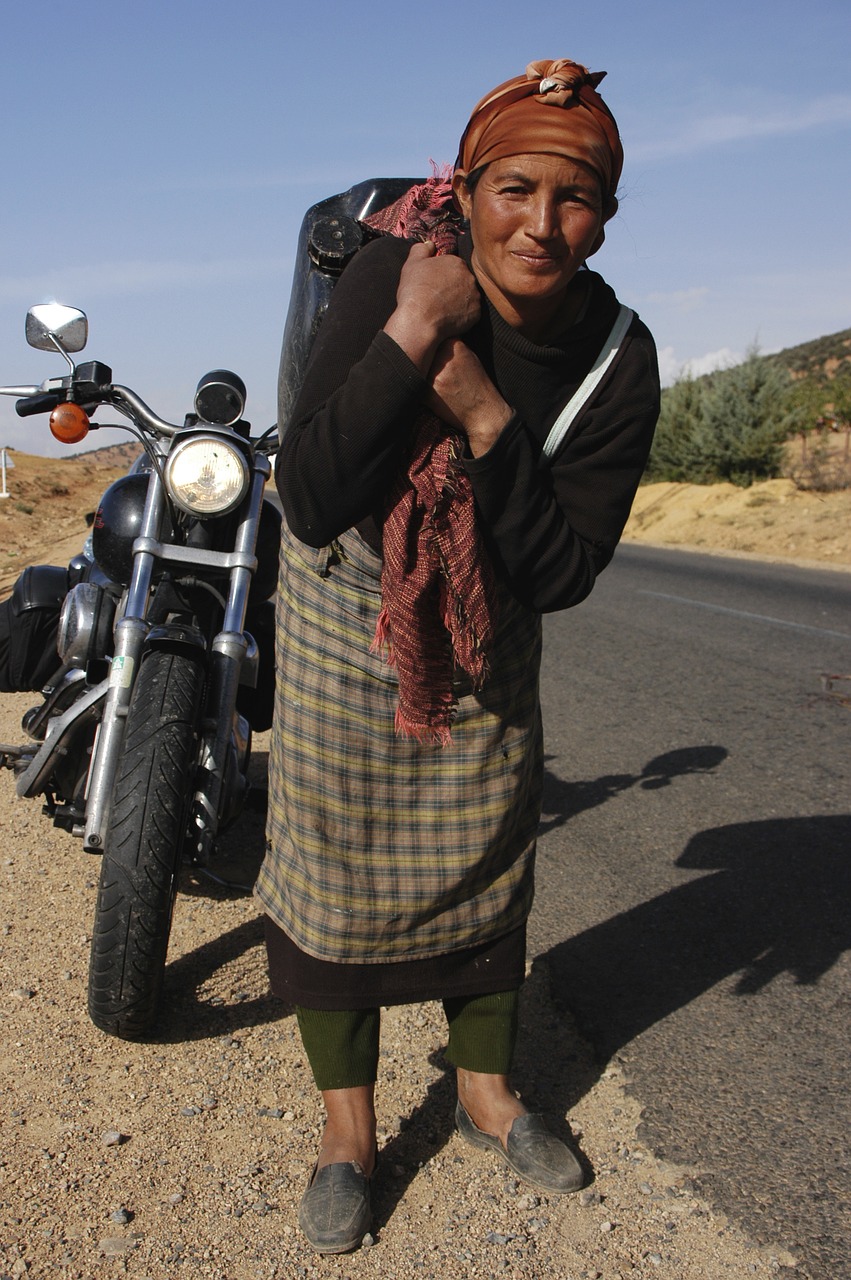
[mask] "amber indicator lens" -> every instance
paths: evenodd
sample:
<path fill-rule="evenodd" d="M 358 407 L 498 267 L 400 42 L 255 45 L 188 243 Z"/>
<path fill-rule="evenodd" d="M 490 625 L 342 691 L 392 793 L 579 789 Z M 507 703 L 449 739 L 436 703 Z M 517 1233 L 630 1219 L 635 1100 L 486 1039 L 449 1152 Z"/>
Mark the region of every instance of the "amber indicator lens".
<path fill-rule="evenodd" d="M 73 444 L 82 441 L 88 433 L 90 424 L 88 415 L 81 407 L 73 403 L 67 402 L 56 407 L 51 413 L 49 420 L 49 428 L 54 437 L 62 443 Z"/>

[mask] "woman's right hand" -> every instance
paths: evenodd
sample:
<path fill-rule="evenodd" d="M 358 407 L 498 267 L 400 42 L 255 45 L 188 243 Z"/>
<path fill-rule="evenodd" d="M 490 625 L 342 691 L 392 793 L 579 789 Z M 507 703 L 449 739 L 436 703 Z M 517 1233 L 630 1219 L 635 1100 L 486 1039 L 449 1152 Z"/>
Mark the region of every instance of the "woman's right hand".
<path fill-rule="evenodd" d="M 479 318 L 481 307 L 480 293 L 473 275 L 461 259 L 452 255 L 436 255 L 433 242 L 413 244 L 401 273 L 397 289 L 396 308 L 385 326 L 385 331 L 405 352 L 424 375 L 428 372 L 437 349 L 444 340 L 461 335 L 474 325 Z"/>

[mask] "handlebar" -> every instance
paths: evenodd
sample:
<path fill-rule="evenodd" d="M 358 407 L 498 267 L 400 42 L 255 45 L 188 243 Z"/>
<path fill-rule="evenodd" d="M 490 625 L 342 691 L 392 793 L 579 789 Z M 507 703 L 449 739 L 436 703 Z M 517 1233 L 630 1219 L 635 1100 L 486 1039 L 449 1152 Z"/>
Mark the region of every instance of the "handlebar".
<path fill-rule="evenodd" d="M 38 386 L 18 386 L 0 387 L 0 394 L 5 395 L 12 395 L 22 397 L 27 397 L 36 395 L 45 390 L 49 384 L 45 383 Z"/>
<path fill-rule="evenodd" d="M 178 425 L 167 422 L 154 413 L 146 403 L 130 389 L 116 384 L 108 384 L 97 388 L 86 386 L 84 394 L 86 404 L 110 404 L 138 425 L 144 425 L 154 435 L 160 437 L 171 437 L 180 429 Z M 0 395 L 14 395 L 20 397 L 15 405 L 18 416 L 24 417 L 51 411 L 66 399 L 66 393 L 73 384 L 69 378 L 47 380 L 39 386 L 16 386 L 0 387 Z"/>
<path fill-rule="evenodd" d="M 182 428 L 161 418 L 131 389 L 117 384 L 110 384 L 97 388 L 86 387 L 86 405 L 101 403 L 112 405 L 138 426 L 146 428 L 148 432 L 159 438 L 170 438 Z M 18 397 L 15 408 L 18 416 L 23 417 L 50 412 L 65 400 L 67 391 L 71 384 L 69 378 L 47 380 L 40 385 L 0 387 L 0 395 L 14 395 Z M 258 452 L 274 453 L 278 446 L 277 429 L 274 425 L 258 439 L 251 442 Z"/>
<path fill-rule="evenodd" d="M 133 421 L 142 423 L 157 436 L 171 437 L 181 428 L 177 425 L 169 423 L 157 416 L 141 398 L 128 388 L 113 384 L 110 389 L 110 393 L 107 402 L 122 411 Z"/>
<path fill-rule="evenodd" d="M 25 417 L 45 412 L 50 412 L 57 407 L 61 400 L 59 393 L 53 392 L 42 392 L 34 395 L 30 395 L 17 401 L 15 406 L 18 416 Z"/>

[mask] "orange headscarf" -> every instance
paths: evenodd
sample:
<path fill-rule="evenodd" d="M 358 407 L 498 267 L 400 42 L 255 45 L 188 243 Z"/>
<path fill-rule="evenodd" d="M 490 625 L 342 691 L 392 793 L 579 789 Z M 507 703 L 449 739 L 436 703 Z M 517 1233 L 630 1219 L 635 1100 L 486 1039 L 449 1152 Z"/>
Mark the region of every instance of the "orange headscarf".
<path fill-rule="evenodd" d="M 568 59 L 530 62 L 525 73 L 500 85 L 477 103 L 460 143 L 456 168 L 468 173 L 490 162 L 526 152 L 564 155 L 588 165 L 600 178 L 604 200 L 604 219 L 612 217 L 619 206 L 615 195 L 623 164 L 623 152 L 616 121 L 596 89 L 606 72 L 591 73 L 585 67 Z"/>

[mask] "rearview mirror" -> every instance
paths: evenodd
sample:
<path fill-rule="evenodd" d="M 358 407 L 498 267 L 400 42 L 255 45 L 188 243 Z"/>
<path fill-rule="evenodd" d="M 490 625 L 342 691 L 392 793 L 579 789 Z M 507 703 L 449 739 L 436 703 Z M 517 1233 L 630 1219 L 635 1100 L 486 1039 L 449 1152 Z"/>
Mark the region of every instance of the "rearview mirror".
<path fill-rule="evenodd" d="M 56 303 L 47 303 L 34 306 L 28 311 L 26 319 L 26 339 L 29 345 L 39 350 L 48 351 L 62 350 L 67 353 L 81 351 L 86 345 L 88 332 L 86 315 L 81 310 Z"/>

